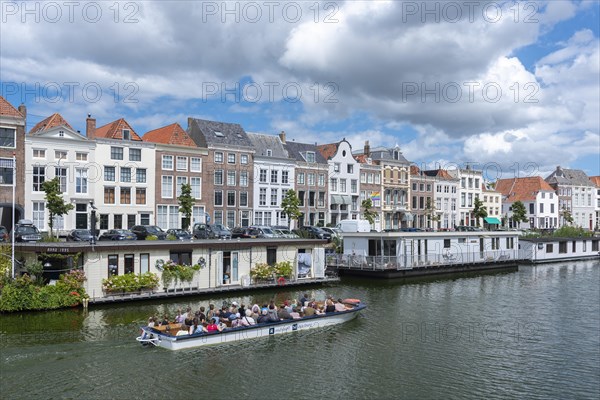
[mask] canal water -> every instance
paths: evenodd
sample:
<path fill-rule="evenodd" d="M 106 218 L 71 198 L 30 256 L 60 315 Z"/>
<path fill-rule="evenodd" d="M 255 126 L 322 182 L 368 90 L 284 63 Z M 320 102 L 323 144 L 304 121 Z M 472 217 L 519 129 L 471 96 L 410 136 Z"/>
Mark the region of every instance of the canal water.
<path fill-rule="evenodd" d="M 278 301 L 301 296 L 300 290 L 263 291 L 243 297 L 201 297 L 174 299 L 166 303 L 130 303 L 92 308 L 88 313 L 79 309 L 0 316 L 0 394 L 5 399 L 27 398 L 126 399 L 132 398 L 211 399 L 243 398 L 254 399 L 393 399 L 404 398 L 499 399 L 516 398 L 539 399 L 591 399 L 600 397 L 600 261 L 518 267 L 518 272 L 457 276 L 452 278 L 404 281 L 342 280 L 340 284 L 309 289 L 308 293 L 318 299 L 327 296 L 360 298 L 369 305 L 368 310 L 349 323 L 319 330 L 176 352 L 158 348 L 143 348 L 133 340 L 149 315 L 175 314 L 177 309 L 235 300 L 259 304 L 274 297 Z"/>

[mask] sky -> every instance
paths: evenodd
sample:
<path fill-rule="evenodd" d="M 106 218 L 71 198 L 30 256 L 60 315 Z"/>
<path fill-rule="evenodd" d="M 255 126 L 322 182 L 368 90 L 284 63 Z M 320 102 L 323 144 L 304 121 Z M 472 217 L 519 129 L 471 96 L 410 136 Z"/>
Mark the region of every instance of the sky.
<path fill-rule="evenodd" d="M 399 145 L 405 157 L 422 168 L 448 168 L 469 164 L 484 171 L 489 180 L 537 175 L 545 177 L 557 166 L 582 169 L 589 175 L 600 175 L 600 2 L 596 1 L 343 1 L 280 1 L 202 2 L 184 1 L 8 2 L 0 0 L 0 93 L 15 106 L 24 103 L 28 110 L 27 129 L 57 111 L 76 129 L 85 132 L 85 119 L 90 113 L 100 126 L 124 116 L 138 134 L 177 122 L 186 130 L 188 116 L 241 124 L 246 131 L 276 134 L 285 130 L 288 140 L 322 144 L 347 139 L 356 151 L 362 149 L 367 139 L 372 147 Z"/>

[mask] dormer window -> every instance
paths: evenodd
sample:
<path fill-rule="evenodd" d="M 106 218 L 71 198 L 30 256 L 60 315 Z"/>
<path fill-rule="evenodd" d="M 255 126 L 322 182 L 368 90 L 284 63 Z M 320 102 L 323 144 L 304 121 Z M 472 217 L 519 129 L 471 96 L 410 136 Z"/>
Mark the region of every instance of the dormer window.
<path fill-rule="evenodd" d="M 266 156 L 271 157 L 272 155 L 272 151 L 271 149 L 267 149 L 266 152 Z"/>
<path fill-rule="evenodd" d="M 131 134 L 129 129 L 123 129 L 122 134 L 122 136 L 123 140 L 131 140 Z"/>
<path fill-rule="evenodd" d="M 315 152 L 309 151 L 307 151 L 306 154 L 306 161 L 312 163 L 316 162 L 315 161 Z"/>
<path fill-rule="evenodd" d="M 222 132 L 218 131 L 214 131 L 215 136 L 218 137 L 225 137 L 225 136 Z"/>
<path fill-rule="evenodd" d="M 60 137 L 64 137 L 64 132 L 65 131 L 61 130 L 58 132 L 58 136 Z"/>

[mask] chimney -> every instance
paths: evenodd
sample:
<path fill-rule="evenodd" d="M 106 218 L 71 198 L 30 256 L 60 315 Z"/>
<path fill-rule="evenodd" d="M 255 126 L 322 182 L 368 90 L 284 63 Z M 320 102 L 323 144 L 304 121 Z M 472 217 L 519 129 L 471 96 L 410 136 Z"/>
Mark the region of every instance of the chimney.
<path fill-rule="evenodd" d="M 88 116 L 86 120 L 86 137 L 89 139 L 95 139 L 96 121 L 94 118 L 91 118 L 91 114 L 88 114 Z"/>
<path fill-rule="evenodd" d="M 27 115 L 27 109 L 25 105 L 23 104 L 22 104 L 18 106 L 18 111 L 22 114 L 24 119 L 26 119 Z"/>
<path fill-rule="evenodd" d="M 370 152 L 370 148 L 369 141 L 367 140 L 364 145 L 364 154 L 366 157 L 370 157 L 371 153 Z"/>
<path fill-rule="evenodd" d="M 285 131 L 282 130 L 280 134 L 279 132 L 279 137 L 282 143 L 285 144 L 286 142 L 286 136 Z"/>

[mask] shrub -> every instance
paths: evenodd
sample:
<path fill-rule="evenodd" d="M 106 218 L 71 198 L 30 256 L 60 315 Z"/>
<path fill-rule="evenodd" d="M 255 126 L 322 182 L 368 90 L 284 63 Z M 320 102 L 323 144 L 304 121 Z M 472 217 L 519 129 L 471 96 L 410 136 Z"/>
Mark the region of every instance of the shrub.
<path fill-rule="evenodd" d="M 159 239 L 158 238 L 156 235 L 148 235 L 145 240 L 151 241 L 155 241 Z"/>
<path fill-rule="evenodd" d="M 173 241 L 178 239 L 177 238 L 175 235 L 171 234 L 169 234 L 166 239 L 169 240 Z"/>
<path fill-rule="evenodd" d="M 162 275 L 162 280 L 165 287 L 169 286 L 173 280 L 175 283 L 182 282 L 191 282 L 193 279 L 195 273 L 201 269 L 202 269 L 201 265 L 197 264 L 191 266 L 175 264 L 172 260 L 168 260 L 162 267 L 163 268 Z"/>
<path fill-rule="evenodd" d="M 259 263 L 252 267 L 249 275 L 255 280 L 265 280 L 273 278 L 274 268 L 269 265 L 265 263 Z"/>
<path fill-rule="evenodd" d="M 291 278 L 293 273 L 293 266 L 291 262 L 287 261 L 284 261 L 277 263 L 274 268 L 274 271 L 277 277 Z"/>
<path fill-rule="evenodd" d="M 108 292 L 114 292 L 118 291 L 127 292 L 131 292 L 138 291 L 142 289 L 153 289 L 157 287 L 159 282 L 158 276 L 156 274 L 149 272 L 142 274 L 137 274 L 130 273 L 122 275 L 114 275 L 102 281 L 103 289 Z"/>
<path fill-rule="evenodd" d="M 589 237 L 593 236 L 592 232 L 587 231 L 580 227 L 567 226 L 563 226 L 555 231 L 554 230 L 553 236 L 556 237 Z"/>

